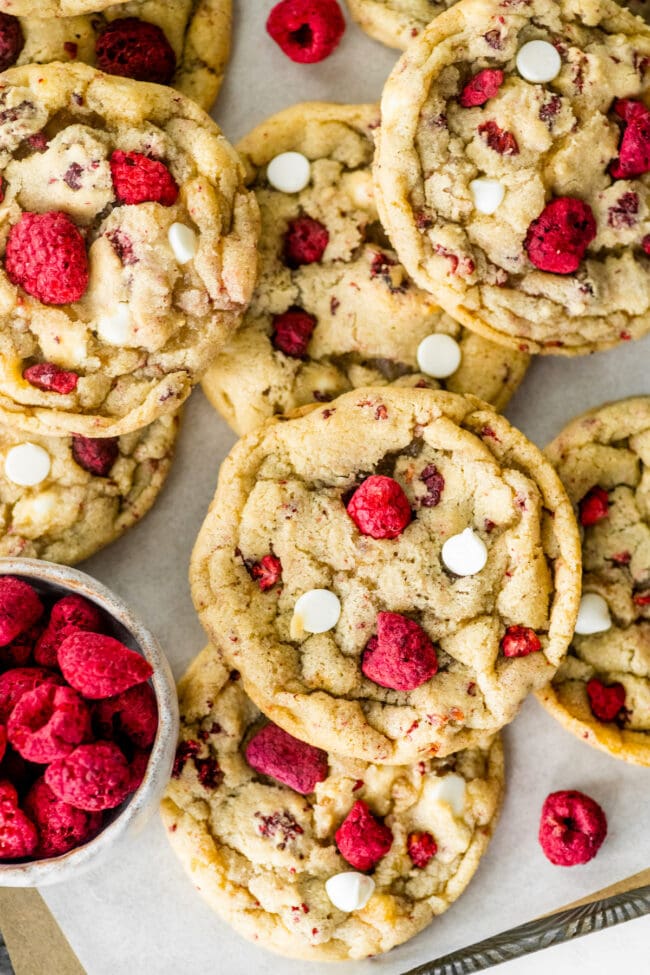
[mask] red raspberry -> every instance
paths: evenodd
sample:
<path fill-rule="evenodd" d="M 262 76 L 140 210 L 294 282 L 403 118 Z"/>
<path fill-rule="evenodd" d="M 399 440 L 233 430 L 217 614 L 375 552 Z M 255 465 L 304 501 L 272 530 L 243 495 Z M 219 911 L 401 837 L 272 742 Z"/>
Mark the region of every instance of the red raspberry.
<path fill-rule="evenodd" d="M 32 855 L 37 847 L 38 837 L 36 827 L 18 806 L 18 796 L 14 786 L 9 782 L 3 780 L 0 784 L 0 860 L 25 858 Z"/>
<path fill-rule="evenodd" d="M 167 167 L 162 162 L 137 152 L 125 152 L 117 150 L 111 154 L 110 165 L 115 192 L 119 202 L 132 205 L 148 202 L 156 202 L 167 207 L 172 206 L 178 198 L 178 187 Z"/>
<path fill-rule="evenodd" d="M 539 841 L 544 853 L 551 863 L 561 866 L 571 866 L 586 863 L 596 855 L 607 834 L 607 821 L 604 811 L 593 799 L 581 792 L 573 790 L 551 793 L 545 801 L 542 810 L 539 831 Z"/>
<path fill-rule="evenodd" d="M 7 735 L 6 726 L 0 724 L 0 762 L 4 759 L 7 747 Z"/>
<path fill-rule="evenodd" d="M 617 99 L 613 106 L 615 113 L 626 122 L 619 148 L 619 157 L 610 166 L 611 175 L 616 179 L 625 179 L 637 176 L 650 171 L 650 111 L 642 102 L 629 99 Z"/>
<path fill-rule="evenodd" d="M 8 575 L 0 577 L 0 646 L 5 646 L 30 629 L 42 615 L 43 606 L 35 590 L 27 583 L 17 578 Z"/>
<path fill-rule="evenodd" d="M 21 667 L 7 671 L 0 676 L 0 722 L 6 723 L 22 695 L 45 683 L 60 685 L 64 682 L 59 675 L 40 667 Z"/>
<path fill-rule="evenodd" d="M 425 485 L 427 489 L 427 494 L 420 499 L 420 504 L 424 507 L 434 507 L 438 505 L 441 499 L 445 484 L 444 476 L 438 470 L 435 465 L 431 464 L 426 467 L 420 474 L 420 479 Z"/>
<path fill-rule="evenodd" d="M 306 356 L 308 346 L 317 323 L 315 317 L 298 308 L 292 308 L 287 311 L 273 317 L 273 326 L 272 343 L 274 347 L 286 355 L 295 358 L 302 358 Z"/>
<path fill-rule="evenodd" d="M 30 659 L 34 651 L 35 645 L 40 636 L 42 629 L 41 624 L 36 624 L 24 633 L 19 635 L 16 639 L 6 646 L 0 649 L 0 668 L 5 667 L 15 668 L 16 667 L 23 667 Z"/>
<path fill-rule="evenodd" d="M 46 858 L 63 854 L 86 843 L 97 834 L 102 824 L 102 813 L 88 813 L 59 800 L 41 776 L 32 786 L 24 801 L 25 812 L 35 824 L 38 832 L 39 840 L 35 854 L 37 858 Z"/>
<path fill-rule="evenodd" d="M 650 234 L 643 237 L 641 242 L 641 246 L 644 252 L 648 255 L 650 255 Z"/>
<path fill-rule="evenodd" d="M 70 753 L 76 746 L 91 738 L 90 712 L 84 701 L 75 691 L 68 687 L 45 683 L 22 695 L 12 712 L 7 725 L 8 738 L 14 749 L 26 760 L 40 764 L 46 764 Z"/>
<path fill-rule="evenodd" d="M 579 515 L 581 524 L 586 527 L 593 526 L 608 516 L 609 508 L 609 499 L 607 491 L 597 486 L 595 486 L 583 497 L 579 504 Z"/>
<path fill-rule="evenodd" d="M 438 667 L 436 649 L 424 630 L 415 622 L 399 614 L 381 611 L 377 616 L 377 635 L 369 640 L 363 655 L 361 668 L 364 675 L 378 685 L 397 690 L 411 691 L 420 686 L 436 674 Z"/>
<path fill-rule="evenodd" d="M 4 13 L 0 13 L 0 71 L 3 71 L 15 64 L 24 45 L 24 37 L 20 22 L 17 17 Z"/>
<path fill-rule="evenodd" d="M 246 760 L 251 767 L 262 774 L 268 775 L 301 794 L 306 795 L 313 792 L 316 784 L 327 777 L 328 769 L 328 760 L 327 753 L 295 738 L 273 723 L 268 723 L 251 738 L 246 748 Z"/>
<path fill-rule="evenodd" d="M 610 685 L 606 685 L 596 678 L 592 678 L 587 683 L 586 688 L 591 710 L 595 717 L 604 722 L 610 722 L 615 720 L 625 706 L 626 694 L 624 686 L 618 681 Z"/>
<path fill-rule="evenodd" d="M 519 154 L 519 149 L 517 141 L 513 133 L 501 129 L 494 120 L 489 120 L 478 125 L 478 132 L 485 140 L 490 149 L 501 155 L 508 155 L 510 156 Z"/>
<path fill-rule="evenodd" d="M 79 230 L 66 214 L 55 211 L 40 214 L 25 212 L 10 230 L 5 250 L 5 268 L 12 283 L 23 288 L 27 293 L 45 304 L 63 305 L 78 301 L 82 298 L 88 286 L 89 268 L 85 242 Z"/>
<path fill-rule="evenodd" d="M 100 741 L 90 744 L 81 745 L 68 755 L 51 763 L 45 773 L 45 780 L 56 796 L 76 808 L 96 812 L 115 807 L 121 804 L 133 790 L 132 783 L 133 779 L 129 765 L 123 753 L 113 742 Z"/>
<path fill-rule="evenodd" d="M 266 24 L 267 31 L 271 37 L 292 61 L 300 63 L 313 63 L 321 61 L 328 57 L 338 45 L 345 30 L 345 22 L 340 8 L 336 0 L 282 0 L 271 11 Z"/>
<path fill-rule="evenodd" d="M 558 197 L 546 205 L 539 217 L 530 224 L 524 244 L 531 263 L 540 270 L 561 274 L 568 274 L 577 270 L 588 246 L 596 235 L 596 224 L 590 207 L 581 200 L 570 197 Z"/>
<path fill-rule="evenodd" d="M 497 69 L 483 69 L 476 74 L 464 87 L 459 97 L 460 104 L 464 107 L 474 107 L 483 105 L 491 98 L 495 97 L 504 79 L 504 73 Z"/>
<path fill-rule="evenodd" d="M 269 553 L 259 561 L 252 565 L 250 571 L 253 579 L 257 580 L 259 587 L 262 592 L 268 591 L 281 579 L 282 571 L 282 567 L 280 559 Z"/>
<path fill-rule="evenodd" d="M 95 48 L 97 65 L 101 70 L 109 74 L 162 84 L 170 84 L 176 69 L 176 56 L 161 27 L 134 17 L 115 19 L 102 29 L 97 39 Z"/>
<path fill-rule="evenodd" d="M 383 823 L 373 816 L 367 804 L 361 800 L 357 800 L 335 834 L 336 843 L 341 854 L 356 870 L 369 871 L 391 849 L 393 838 L 391 830 Z"/>
<path fill-rule="evenodd" d="M 542 647 L 541 643 L 537 635 L 533 629 L 518 625 L 508 626 L 501 642 L 501 648 L 505 657 L 511 658 L 518 657 L 523 657 L 535 652 L 540 651 Z"/>
<path fill-rule="evenodd" d="M 377 539 L 398 537 L 411 521 L 412 513 L 408 499 L 398 482 L 389 477 L 381 475 L 370 475 L 355 491 L 347 505 L 347 512 L 361 533 Z"/>
<path fill-rule="evenodd" d="M 110 636 L 83 631 L 78 631 L 67 636 L 60 645 L 58 655 L 59 664 L 64 677 L 71 686 L 85 697 L 92 700 L 116 696 L 131 687 L 146 681 L 152 676 L 153 669 L 144 657 Z"/>
<path fill-rule="evenodd" d="M 645 606 L 650 605 L 650 590 L 640 592 L 634 595 L 633 600 L 635 604 L 641 607 Z"/>
<path fill-rule="evenodd" d="M 436 855 L 438 848 L 433 836 L 427 832 L 415 832 L 408 835 L 407 846 L 408 853 L 415 867 L 422 869 L 426 867 L 431 859 Z"/>
<path fill-rule="evenodd" d="M 39 363 L 26 368 L 23 373 L 23 378 L 36 388 L 46 391 L 51 391 L 61 395 L 66 395 L 71 393 L 76 389 L 79 377 L 76 372 L 66 371 L 51 363 Z"/>
<path fill-rule="evenodd" d="M 329 233 L 326 227 L 318 221 L 308 216 L 301 216 L 290 222 L 285 237 L 285 258 L 287 265 L 291 268 L 315 263 L 320 261 L 325 251 L 329 241 Z"/>
<path fill-rule="evenodd" d="M 130 792 L 135 792 L 143 782 L 148 766 L 150 754 L 150 749 L 135 749 L 132 759 L 129 766 L 130 774 Z"/>
<path fill-rule="evenodd" d="M 105 740 L 119 740 L 124 736 L 140 749 L 146 749 L 151 746 L 155 738 L 158 725 L 158 712 L 155 693 L 149 684 L 143 682 L 113 697 L 98 701 L 93 708 L 93 723 L 98 736 Z"/>
<path fill-rule="evenodd" d="M 107 477 L 119 454 L 119 442 L 117 437 L 107 438 L 88 438 L 75 434 L 72 439 L 72 450 L 73 456 L 78 465 L 88 472 L 96 476 Z"/>
<path fill-rule="evenodd" d="M 103 619 L 100 610 L 92 603 L 80 596 L 71 594 L 57 601 L 52 608 L 48 625 L 36 643 L 34 654 L 36 662 L 42 666 L 54 668 L 58 668 L 58 649 L 64 638 L 78 630 L 97 632 L 101 630 L 103 625 Z"/>

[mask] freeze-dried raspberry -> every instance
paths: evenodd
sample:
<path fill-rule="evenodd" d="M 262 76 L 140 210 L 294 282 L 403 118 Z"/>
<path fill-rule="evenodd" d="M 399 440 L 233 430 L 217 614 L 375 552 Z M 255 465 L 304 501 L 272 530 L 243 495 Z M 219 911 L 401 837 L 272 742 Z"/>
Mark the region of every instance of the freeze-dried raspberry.
<path fill-rule="evenodd" d="M 40 637 L 42 630 L 41 624 L 36 624 L 28 630 L 17 637 L 9 644 L 4 647 L 0 648 L 0 669 L 7 667 L 13 668 L 26 666 L 34 651 L 36 643 Z"/>
<path fill-rule="evenodd" d="M 0 577 L 0 646 L 5 646 L 13 641 L 17 637 L 31 628 L 42 615 L 43 607 L 36 591 L 27 583 L 15 577 L 6 575 Z"/>
<path fill-rule="evenodd" d="M 263 592 L 267 591 L 273 587 L 281 578 L 282 572 L 282 567 L 280 559 L 269 553 L 259 561 L 252 564 L 250 571 L 252 578 L 258 581 L 259 588 Z"/>
<path fill-rule="evenodd" d="M 630 99 L 617 99 L 613 107 L 615 112 L 625 123 L 622 138 L 620 143 L 618 159 L 614 160 L 610 167 L 611 175 L 616 179 L 625 179 L 637 176 L 650 171 L 650 111 L 642 102 Z"/>
<path fill-rule="evenodd" d="M 398 482 L 389 477 L 381 475 L 370 475 L 355 491 L 347 505 L 347 512 L 361 533 L 377 539 L 398 537 L 411 521 L 412 513 L 408 499 Z"/>
<path fill-rule="evenodd" d="M 144 657 L 110 636 L 84 631 L 77 631 L 67 636 L 60 645 L 58 655 L 59 665 L 66 680 L 71 686 L 85 697 L 92 700 L 111 697 L 147 680 L 153 675 L 153 669 Z"/>
<path fill-rule="evenodd" d="M 5 725 L 0 724 L 0 762 L 4 759 L 7 747 L 7 731 Z"/>
<path fill-rule="evenodd" d="M 77 373 L 64 370 L 53 364 L 44 362 L 27 367 L 23 373 L 23 378 L 33 386 L 44 391 L 51 391 L 63 395 L 69 394 L 76 389 L 79 377 Z"/>
<path fill-rule="evenodd" d="M 182 741 L 178 744 L 171 774 L 172 778 L 180 778 L 186 764 L 191 758 L 195 758 L 200 750 L 201 746 L 198 742 L 192 739 L 188 739 Z"/>
<path fill-rule="evenodd" d="M 595 717 L 604 722 L 614 721 L 625 706 L 626 694 L 624 686 L 619 682 L 606 685 L 596 678 L 592 678 L 587 682 L 586 689 L 591 710 Z"/>
<path fill-rule="evenodd" d="M 297 63 L 313 63 L 321 61 L 328 57 L 338 45 L 345 30 L 345 22 L 337 0 L 282 0 L 271 11 L 266 24 L 267 32 L 289 58 Z"/>
<path fill-rule="evenodd" d="M 390 850 L 393 839 L 391 830 L 383 823 L 373 816 L 367 804 L 361 800 L 357 800 L 335 834 L 336 843 L 341 854 L 356 870 L 369 871 Z"/>
<path fill-rule="evenodd" d="M 176 56 L 161 27 L 134 17 L 115 19 L 102 29 L 97 39 L 95 49 L 98 68 L 109 74 L 162 84 L 170 84 L 176 69 Z"/>
<path fill-rule="evenodd" d="M 29 294 L 45 304 L 62 305 L 79 301 L 87 290 L 89 275 L 89 266 L 85 242 L 79 230 L 67 215 L 57 210 L 43 213 L 24 212 L 10 230 L 5 250 L 5 269 L 13 284 L 21 287 Z"/>
<path fill-rule="evenodd" d="M 36 662 L 42 666 L 54 668 L 58 668 L 58 650 L 60 645 L 66 637 L 77 630 L 81 630 L 97 632 L 101 630 L 103 623 L 102 614 L 95 605 L 82 597 L 75 594 L 70 594 L 57 601 L 52 608 L 47 626 L 36 643 L 34 654 Z"/>
<path fill-rule="evenodd" d="M 0 722 L 6 723 L 9 717 L 22 695 L 45 683 L 61 685 L 63 681 L 60 675 L 41 667 L 21 667 L 7 671 L 0 676 Z"/>
<path fill-rule="evenodd" d="M 100 741 L 94 743 L 81 745 L 68 755 L 50 764 L 45 773 L 45 780 L 57 797 L 77 808 L 93 812 L 116 807 L 122 803 L 133 790 L 132 784 L 133 778 L 127 759 L 115 743 Z"/>
<path fill-rule="evenodd" d="M 642 607 L 650 605 L 650 590 L 649 590 L 636 593 L 633 598 L 634 603 L 639 606 Z"/>
<path fill-rule="evenodd" d="M 615 229 L 619 229 L 623 227 L 632 227 L 638 222 L 639 206 L 639 198 L 637 193 L 629 191 L 622 194 L 613 206 L 608 208 L 608 225 Z"/>
<path fill-rule="evenodd" d="M 588 527 L 596 524 L 608 516 L 609 508 L 609 499 L 607 491 L 597 486 L 595 486 L 583 497 L 579 504 L 579 512 L 580 522 L 583 526 Z"/>
<path fill-rule="evenodd" d="M 68 687 L 45 683 L 23 694 L 11 713 L 7 725 L 7 735 L 12 746 L 25 760 L 40 764 L 46 764 L 68 754 L 78 745 L 91 739 L 90 710 L 80 695 Z"/>
<path fill-rule="evenodd" d="M 155 694 L 151 686 L 143 682 L 115 696 L 98 701 L 93 708 L 93 724 L 98 736 L 105 740 L 119 740 L 124 736 L 140 749 L 147 749 L 154 741 L 158 725 L 158 712 Z"/>
<path fill-rule="evenodd" d="M 7 859 L 16 859 L 31 856 L 37 847 L 38 839 L 36 827 L 18 806 L 18 797 L 15 787 L 9 782 L 3 780 L 0 784 L 0 860 Z"/>
<path fill-rule="evenodd" d="M 276 779 L 299 793 L 306 795 L 314 791 L 316 784 L 326 778 L 328 771 L 328 754 L 322 750 L 295 738 L 273 723 L 269 723 L 251 738 L 246 748 L 246 760 L 251 767 L 261 773 Z"/>
<path fill-rule="evenodd" d="M 147 770 L 150 754 L 150 749 L 136 749 L 129 764 L 130 774 L 130 791 L 133 792 L 139 788 L 143 781 Z"/>
<path fill-rule="evenodd" d="M 596 224 L 590 207 L 584 201 L 570 197 L 558 197 L 547 204 L 539 217 L 530 224 L 524 244 L 531 263 L 540 270 L 561 274 L 568 274 L 577 270 L 588 246 L 596 235 Z"/>
<path fill-rule="evenodd" d="M 540 651 L 542 647 L 541 642 L 535 631 L 528 627 L 517 625 L 508 626 L 501 642 L 501 648 L 505 657 L 523 657 L 535 652 Z"/>
<path fill-rule="evenodd" d="M 436 843 L 431 833 L 425 832 L 414 832 L 408 835 L 407 846 L 408 854 L 415 867 L 422 869 L 426 867 L 430 860 L 436 855 L 438 848 Z"/>
<path fill-rule="evenodd" d="M 427 489 L 427 494 L 420 499 L 420 504 L 424 507 L 434 507 L 438 505 L 441 499 L 445 484 L 444 476 L 440 473 L 435 465 L 431 464 L 424 468 L 420 475 L 420 479 L 425 485 Z"/>
<path fill-rule="evenodd" d="M 326 227 L 318 221 L 308 216 L 301 216 L 289 222 L 284 242 L 286 263 L 291 268 L 315 263 L 320 261 L 327 247 L 329 240 L 329 233 Z"/>
<path fill-rule="evenodd" d="M 102 824 L 102 813 L 91 813 L 75 808 L 57 797 L 41 776 L 32 786 L 24 801 L 24 810 L 36 826 L 38 833 L 38 845 L 35 852 L 37 859 L 60 855 L 87 842 L 97 834 Z"/>
<path fill-rule="evenodd" d="M 423 629 L 415 622 L 399 614 L 381 611 L 377 616 L 377 635 L 369 640 L 363 655 L 361 669 L 366 677 L 381 686 L 397 690 L 411 691 L 418 687 L 435 675 L 438 669 L 438 661 L 435 647 Z"/>
<path fill-rule="evenodd" d="M 167 167 L 162 162 L 135 151 L 125 152 L 116 149 L 110 157 L 110 165 L 115 193 L 121 203 L 133 205 L 149 202 L 155 202 L 167 207 L 172 206 L 178 198 L 178 187 Z"/>
<path fill-rule="evenodd" d="M 308 346 L 317 323 L 316 318 L 299 308 L 292 308 L 287 311 L 273 317 L 273 327 L 272 342 L 274 347 L 288 356 L 295 358 L 302 358 L 306 355 Z"/>
<path fill-rule="evenodd" d="M 119 454 L 119 442 L 117 437 L 105 438 L 87 438 L 80 435 L 74 435 L 72 439 L 72 453 L 77 464 L 89 473 L 96 476 L 107 477 Z"/>
<path fill-rule="evenodd" d="M 17 17 L 4 13 L 0 13 L 0 71 L 3 71 L 15 64 L 24 45 L 24 37 L 20 22 Z"/>
<path fill-rule="evenodd" d="M 593 799 L 581 792 L 572 790 L 554 792 L 548 796 L 543 805 L 539 830 L 539 841 L 546 856 L 554 865 L 571 866 L 586 863 L 596 855 L 607 834 L 607 821 L 604 811 Z"/>
<path fill-rule="evenodd" d="M 464 87 L 459 97 L 460 104 L 464 107 L 474 107 L 483 105 L 491 98 L 495 97 L 504 79 L 504 73 L 497 69 L 483 69 L 476 74 Z"/>
<path fill-rule="evenodd" d="M 501 155 L 508 155 L 510 156 L 519 154 L 519 149 L 517 141 L 513 133 L 509 131 L 501 129 L 495 120 L 488 120 L 478 126 L 478 132 L 485 140 L 490 149 Z"/>

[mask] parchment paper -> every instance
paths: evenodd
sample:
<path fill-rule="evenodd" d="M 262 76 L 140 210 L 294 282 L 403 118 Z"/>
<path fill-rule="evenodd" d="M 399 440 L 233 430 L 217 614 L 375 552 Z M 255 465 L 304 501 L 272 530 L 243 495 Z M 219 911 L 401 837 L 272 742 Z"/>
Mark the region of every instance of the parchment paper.
<path fill-rule="evenodd" d="M 113 859 L 76 881 L 41 891 L 89 975 L 222 973 L 226 975 L 297 975 L 306 971 L 391 975 L 579 898 L 650 865 L 650 831 L 647 826 L 650 797 L 650 771 L 627 766 L 578 742 L 530 699 L 506 734 L 508 786 L 505 805 L 497 833 L 476 877 L 459 901 L 415 940 L 379 959 L 334 966 L 286 961 L 244 941 L 213 915 L 186 877 L 167 842 L 157 815 L 139 836 L 122 844 Z M 193 610 L 186 576 L 190 551 L 214 490 L 219 465 L 235 438 L 197 390 L 187 407 L 176 463 L 167 486 L 151 514 L 126 537 L 82 566 L 130 602 L 160 639 L 177 676 L 206 642 Z M 274 0 L 238 0 L 233 60 L 214 116 L 233 142 L 271 113 L 300 100 L 364 101 L 377 99 L 397 54 L 370 40 L 351 22 L 336 54 L 319 65 L 295 65 L 266 37 L 264 22 Z M 650 391 L 650 338 L 582 359 L 548 358 L 536 361 L 508 411 L 509 418 L 539 445 L 545 445 L 573 415 L 608 400 Z M 604 805 L 611 831 L 599 856 L 587 866 L 568 869 L 555 868 L 544 859 L 536 839 L 539 813 L 546 794 L 560 788 L 581 788 Z"/>

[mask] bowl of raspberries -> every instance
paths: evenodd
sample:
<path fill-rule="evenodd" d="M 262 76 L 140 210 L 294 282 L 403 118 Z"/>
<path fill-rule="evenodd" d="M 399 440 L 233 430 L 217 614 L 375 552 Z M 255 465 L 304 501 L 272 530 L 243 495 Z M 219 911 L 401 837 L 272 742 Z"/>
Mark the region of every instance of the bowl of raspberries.
<path fill-rule="evenodd" d="M 178 707 L 173 676 L 158 642 L 122 601 L 103 585 L 80 571 L 42 560 L 0 558 L 0 886 L 34 886 L 62 881 L 95 863 L 127 832 L 137 828 L 157 806 L 172 767 L 178 731 Z"/>

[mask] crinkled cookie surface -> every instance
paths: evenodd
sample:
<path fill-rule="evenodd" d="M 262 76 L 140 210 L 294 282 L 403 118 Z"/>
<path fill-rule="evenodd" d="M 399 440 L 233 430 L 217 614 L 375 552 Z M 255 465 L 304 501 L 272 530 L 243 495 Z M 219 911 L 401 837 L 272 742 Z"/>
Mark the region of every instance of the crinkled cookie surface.
<path fill-rule="evenodd" d="M 426 26 L 433 19 L 453 4 L 456 0 L 347 0 L 347 4 L 354 19 L 369 35 L 389 46 L 404 49 Z"/>

